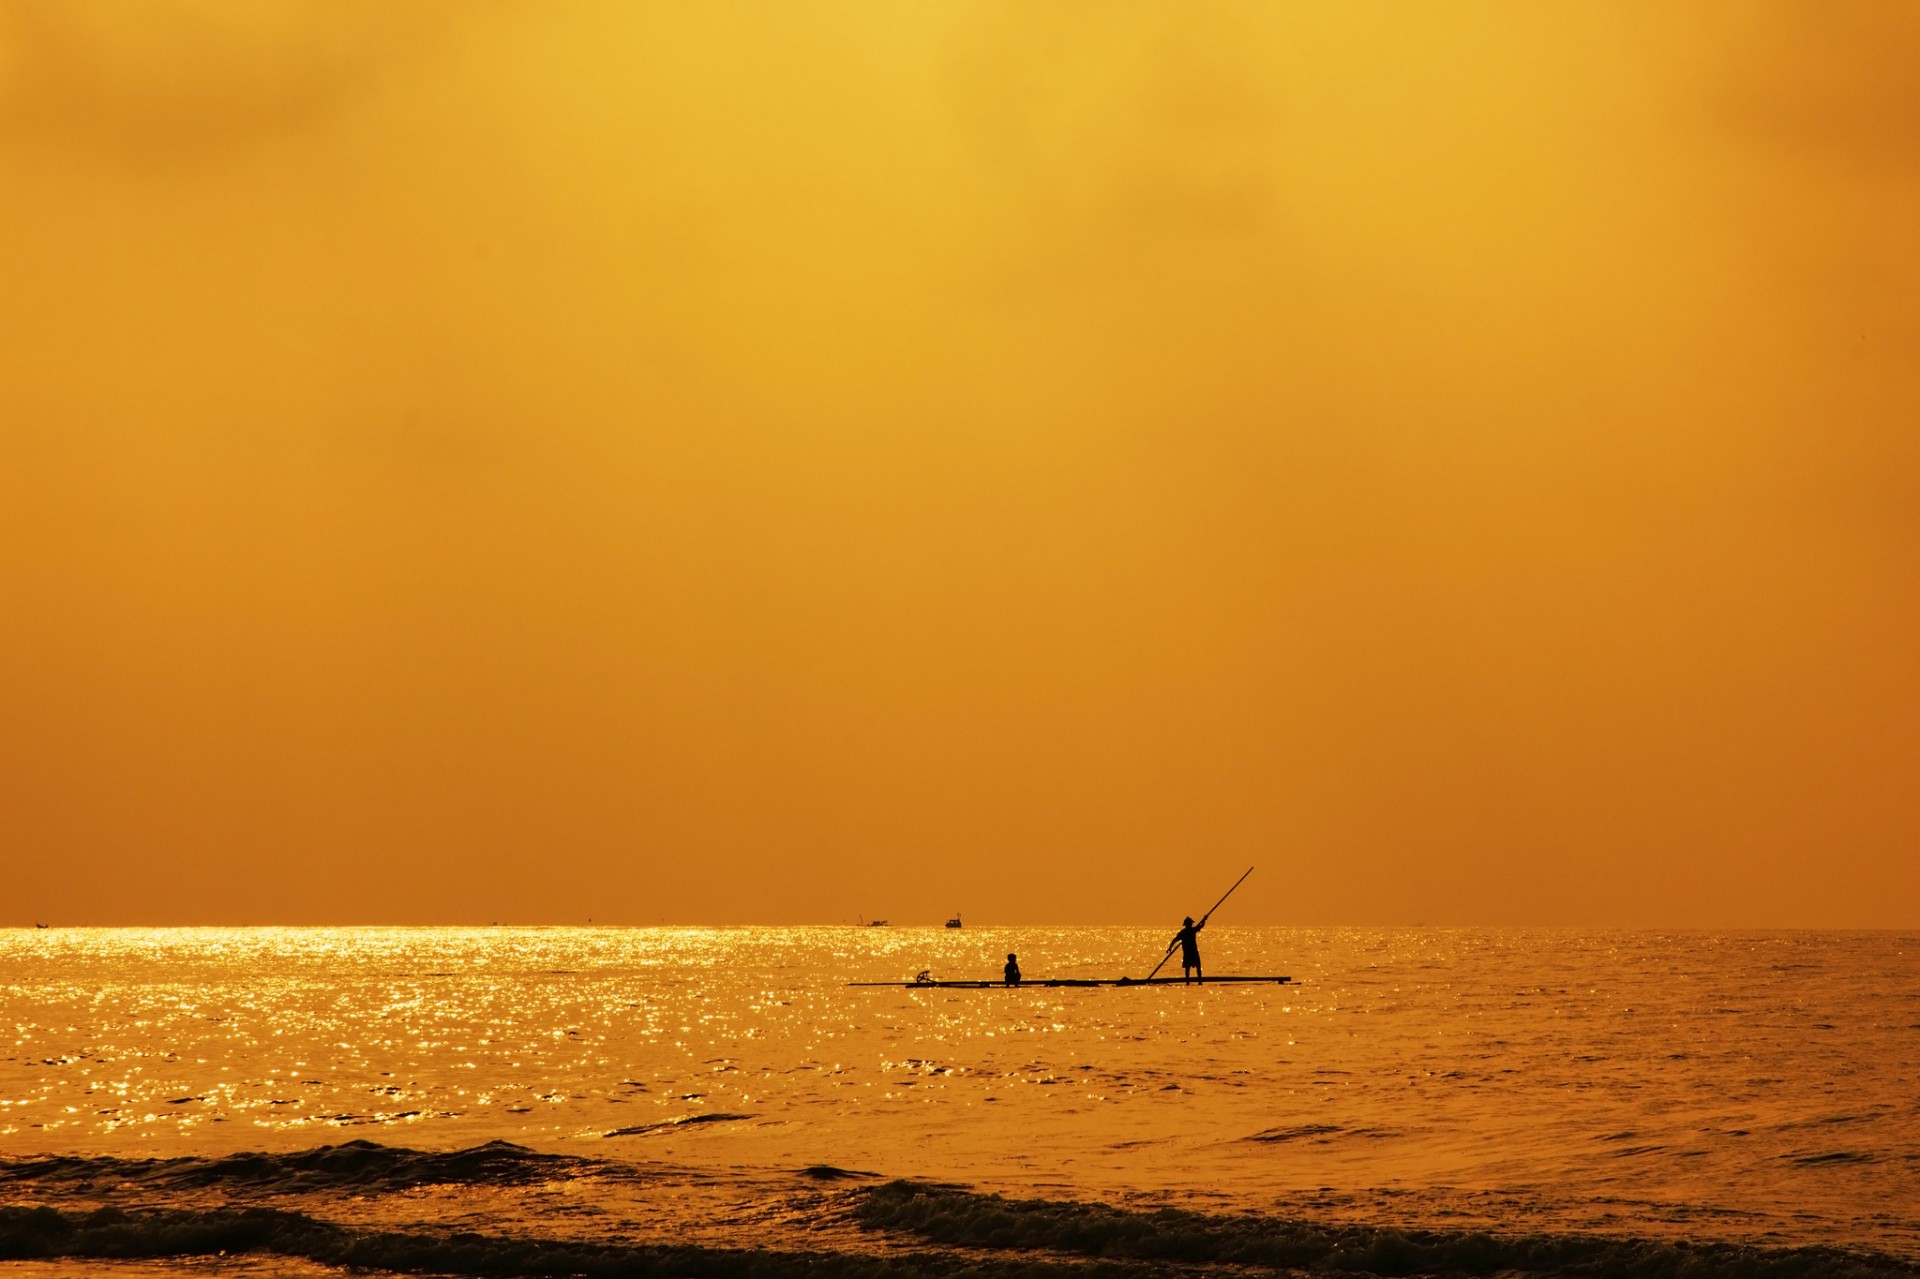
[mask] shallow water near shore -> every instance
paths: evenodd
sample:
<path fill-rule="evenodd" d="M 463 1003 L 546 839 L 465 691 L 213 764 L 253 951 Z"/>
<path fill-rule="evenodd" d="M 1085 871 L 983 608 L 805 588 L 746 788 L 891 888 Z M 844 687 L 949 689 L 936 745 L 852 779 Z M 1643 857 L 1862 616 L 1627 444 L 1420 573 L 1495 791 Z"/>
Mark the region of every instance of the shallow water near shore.
<path fill-rule="evenodd" d="M 1203 935 L 1213 972 L 1291 974 L 1291 985 L 983 990 L 852 989 L 846 982 L 992 976 L 1013 949 L 1029 977 L 1143 976 L 1165 949 L 1165 932 L 1134 928 L 341 929 L 53 930 L 0 934 L 0 1203 L 221 1212 L 241 1201 L 364 1229 L 481 1228 L 527 1237 L 868 1253 L 897 1246 L 860 1209 L 891 1178 L 939 1182 L 1010 1197 L 1402 1229 L 1857 1249 L 1920 1261 L 1920 937 L 1890 933 L 1583 933 L 1480 930 L 1238 929 L 1216 924 Z M 372 1182 L 328 1180 L 312 1150 L 360 1139 L 335 1161 L 401 1161 Z M 515 1143 L 506 1180 L 431 1155 L 491 1142 Z M 312 1274 L 319 1253 L 235 1263 L 231 1273 Z M 251 1181 L 202 1172 L 241 1152 L 266 1152 Z M 38 1261 L 34 1274 L 98 1272 L 97 1263 Z M 185 1159 L 170 1170 L 126 1160 Z"/>

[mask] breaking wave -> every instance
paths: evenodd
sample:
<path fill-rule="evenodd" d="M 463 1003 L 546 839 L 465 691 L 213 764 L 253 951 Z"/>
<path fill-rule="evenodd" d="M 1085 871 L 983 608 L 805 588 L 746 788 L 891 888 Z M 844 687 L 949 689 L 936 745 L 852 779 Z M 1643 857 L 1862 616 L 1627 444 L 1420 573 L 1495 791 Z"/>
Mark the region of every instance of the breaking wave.
<path fill-rule="evenodd" d="M 0 1208 L 0 1260 L 64 1258 L 176 1258 L 214 1255 L 268 1254 L 360 1270 L 516 1279 L 556 1279 L 560 1276 L 633 1279 L 1151 1279 L 1165 1268 L 1121 1261 L 986 1257 L 954 1252 L 918 1251 L 883 1254 L 659 1244 L 609 1244 L 464 1233 L 446 1234 L 352 1229 L 296 1213 L 272 1209 L 123 1211 L 112 1209 L 70 1214 L 43 1208 Z"/>
<path fill-rule="evenodd" d="M 478 1234 L 356 1230 L 292 1212 L 262 1208 L 230 1210 L 100 1210 L 83 1214 L 40 1208 L 0 1208 L 0 1260 L 40 1258 L 154 1258 L 253 1253 L 305 1259 L 325 1265 L 411 1273 L 500 1276 L 638 1276 L 683 1279 L 830 1279 L 906 1279 L 910 1276 L 976 1274 L 996 1279 L 1000 1275 L 1066 1273 L 1070 1267 L 981 1266 L 941 1255 L 884 1257 L 676 1245 L 607 1244 Z"/>
<path fill-rule="evenodd" d="M 749 1120 L 753 1115 L 724 1112 L 706 1112 L 664 1121 L 627 1127 L 609 1131 L 603 1135 L 608 1138 L 642 1135 L 670 1131 L 692 1125 Z"/>
<path fill-rule="evenodd" d="M 426 1185 L 519 1185 L 600 1170 L 597 1161 L 543 1153 L 500 1140 L 461 1150 L 429 1152 L 356 1140 L 288 1153 L 246 1153 L 210 1158 L 129 1159 L 110 1157 L 52 1157 L 24 1160 L 0 1160 L 0 1183 L 34 1183 L 79 1192 L 131 1184 L 161 1190 L 230 1186 L 293 1193 L 312 1190 L 396 1191 Z"/>
<path fill-rule="evenodd" d="M 1569 1235 L 1518 1235 L 1363 1227 L 1254 1216 L 1213 1216 L 1181 1210 L 1133 1211 L 1092 1204 L 1006 1199 L 945 1187 L 895 1181 L 868 1191 L 855 1214 L 868 1228 L 906 1234 L 946 1246 L 1046 1252 L 1089 1258 L 1152 1262 L 1218 1263 L 1374 1275 L 1464 1275 L 1607 1276 L 1622 1279 L 1877 1279 L 1920 1275 L 1920 1268 L 1895 1257 L 1823 1247 L 1768 1248 L 1722 1243 L 1687 1243 Z"/>
<path fill-rule="evenodd" d="M 519 1277 L 627 1275 L 687 1279 L 1145 1279 L 1174 1271 L 1218 1273 L 1220 1268 L 1358 1276 L 1579 1276 L 1583 1279 L 1920 1279 L 1920 1265 L 1898 1256 L 1829 1247 L 1767 1247 L 1721 1242 L 1683 1242 L 1563 1233 L 1499 1234 L 1481 1231 L 1377 1227 L 1297 1218 L 1122 1209 L 1095 1203 L 1010 1199 L 945 1184 L 905 1181 L 861 1185 L 874 1174 L 822 1164 L 794 1170 L 814 1186 L 791 1205 L 806 1215 L 804 1241 L 787 1247 L 753 1247 L 748 1239 L 703 1243 L 676 1236 L 659 1242 L 547 1237 L 524 1228 L 485 1234 L 421 1224 L 359 1224 L 327 1219 L 328 1203 L 431 1185 L 516 1186 L 581 1177 L 634 1177 L 634 1165 L 546 1154 L 501 1141 L 451 1152 L 427 1152 L 358 1141 L 290 1153 L 154 1160 L 58 1157 L 0 1163 L 0 1182 L 56 1202 L 0 1208 L 0 1259 L 152 1259 L 251 1254 L 392 1273 Z M 59 1199 L 110 1190 L 120 1196 L 208 1190 L 312 1196 L 292 1205 L 128 1203 L 112 1207 L 71 1207 Z"/>

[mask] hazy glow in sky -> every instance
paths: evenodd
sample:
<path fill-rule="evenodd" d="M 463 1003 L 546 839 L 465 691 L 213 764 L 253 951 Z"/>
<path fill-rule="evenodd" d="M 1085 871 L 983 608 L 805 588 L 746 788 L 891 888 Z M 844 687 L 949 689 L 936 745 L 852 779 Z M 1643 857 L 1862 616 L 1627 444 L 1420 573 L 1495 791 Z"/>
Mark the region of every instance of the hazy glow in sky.
<path fill-rule="evenodd" d="M 636 5 L 0 2 L 0 845 L 6 922 L 827 921 L 1178 919 L 1259 863 L 1234 905 L 1238 922 L 1914 926 L 1920 914 L 1920 10 L 1908 4 L 876 3 Z"/>

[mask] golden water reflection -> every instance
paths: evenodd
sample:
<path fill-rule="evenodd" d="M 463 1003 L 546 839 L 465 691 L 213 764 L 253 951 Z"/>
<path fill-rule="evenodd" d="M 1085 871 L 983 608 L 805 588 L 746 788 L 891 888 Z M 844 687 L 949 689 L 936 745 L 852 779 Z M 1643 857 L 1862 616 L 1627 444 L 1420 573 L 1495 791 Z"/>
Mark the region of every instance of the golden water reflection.
<path fill-rule="evenodd" d="M 1018 950 L 1029 975 L 1108 976 L 1150 968 L 1166 938 L 1143 929 L 303 929 L 28 931 L 0 936 L 0 1153 L 176 1154 L 295 1148 L 355 1137 L 437 1148 L 495 1140 L 621 1158 L 786 1167 L 821 1163 L 1035 1188 L 1124 1191 L 1178 1180 L 1186 1194 L 1233 1206 L 1264 1206 L 1310 1188 L 1523 1188 L 1546 1199 L 1721 1203 L 1731 1212 L 1903 1216 L 1916 1197 L 1919 995 L 1910 939 L 1888 934 L 1689 935 L 1209 929 L 1214 970 L 1292 972 L 1299 985 L 1134 989 L 851 989 L 847 981 L 994 975 L 1006 950 Z"/>

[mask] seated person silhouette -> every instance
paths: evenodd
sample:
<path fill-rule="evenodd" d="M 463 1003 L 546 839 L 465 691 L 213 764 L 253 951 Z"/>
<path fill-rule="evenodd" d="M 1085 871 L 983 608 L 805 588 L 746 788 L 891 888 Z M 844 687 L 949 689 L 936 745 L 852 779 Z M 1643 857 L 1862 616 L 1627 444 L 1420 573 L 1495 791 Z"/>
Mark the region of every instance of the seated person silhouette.
<path fill-rule="evenodd" d="M 1005 983 L 1010 986 L 1015 986 L 1021 983 L 1022 977 L 1015 953 L 1009 953 L 1004 968 L 1004 975 Z"/>

